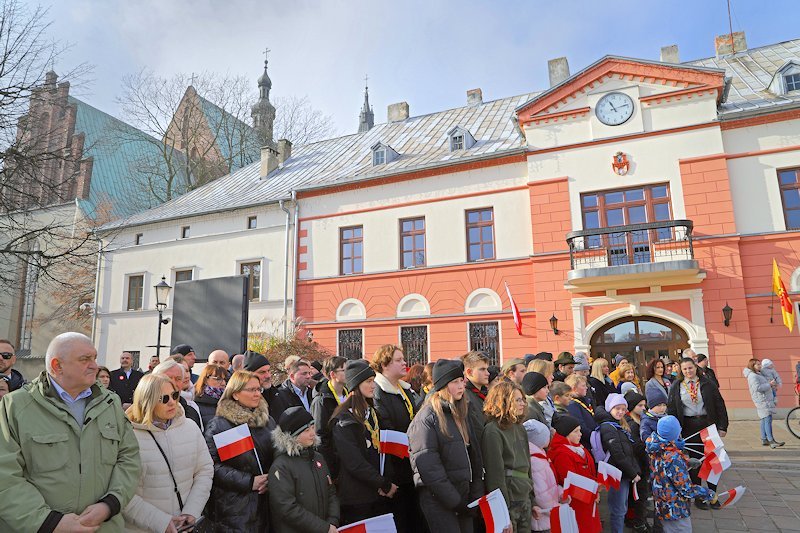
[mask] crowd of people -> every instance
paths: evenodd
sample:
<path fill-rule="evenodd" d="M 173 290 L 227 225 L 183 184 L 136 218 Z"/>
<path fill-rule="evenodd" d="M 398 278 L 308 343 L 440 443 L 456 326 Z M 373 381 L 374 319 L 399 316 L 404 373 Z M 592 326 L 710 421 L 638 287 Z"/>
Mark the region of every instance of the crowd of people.
<path fill-rule="evenodd" d="M 0 530 L 54 532 L 117 531 L 336 532 L 339 526 L 391 513 L 398 532 L 484 532 L 483 518 L 472 502 L 498 488 L 507 504 L 514 533 L 550 530 L 553 510 L 566 503 L 574 510 L 580 532 L 600 532 L 599 493 L 593 503 L 565 497 L 563 486 L 571 472 L 594 480 L 605 462 L 622 471 L 619 486 L 607 489 L 610 531 L 691 531 L 690 508 L 718 508 L 715 485 L 700 486 L 699 461 L 688 454 L 688 447 L 701 443 L 698 431 L 714 423 L 723 438 L 728 428 L 727 409 L 707 357 L 686 349 L 679 361 L 655 359 L 648 363 L 642 385 L 633 364 L 620 354 L 611 361 L 582 353 L 530 354 L 494 367 L 483 353 L 475 351 L 408 369 L 402 348 L 383 345 L 368 359 L 350 360 L 334 356 L 317 363 L 292 356 L 281 363 L 288 377 L 283 383 L 273 383 L 271 362 L 262 354 L 249 352 L 231 357 L 221 349 L 212 352 L 199 375 L 192 372 L 197 357 L 190 345 L 177 345 L 165 359 L 150 358 L 147 373 L 135 369 L 130 353 L 121 354 L 117 371 L 98 366 L 92 340 L 76 332 L 55 337 L 47 349 L 44 372 L 26 384 L 16 369 L 13 344 L 0 339 L 0 384 L 12 391 L 0 403 Z M 763 445 L 778 447 L 770 429 L 777 389 L 781 383 L 770 361 L 751 360 L 743 371 L 761 420 Z M 381 429 L 407 434 L 408 457 L 382 453 Z M 217 439 L 245 426 L 252 446 L 234 453 Z"/>

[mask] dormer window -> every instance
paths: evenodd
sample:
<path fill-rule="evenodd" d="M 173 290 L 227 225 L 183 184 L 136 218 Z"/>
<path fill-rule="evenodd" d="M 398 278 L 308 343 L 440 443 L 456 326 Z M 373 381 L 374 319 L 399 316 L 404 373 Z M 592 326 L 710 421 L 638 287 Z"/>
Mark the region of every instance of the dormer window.
<path fill-rule="evenodd" d="M 786 92 L 800 91 L 800 73 L 792 73 L 784 76 L 784 81 L 786 89 Z"/>
<path fill-rule="evenodd" d="M 388 145 L 379 142 L 372 147 L 372 166 L 378 166 L 386 164 L 396 159 L 400 155 Z"/>
<path fill-rule="evenodd" d="M 385 163 L 385 149 L 381 147 L 381 148 L 373 150 L 373 166 L 381 165 Z"/>
<path fill-rule="evenodd" d="M 448 132 L 450 150 L 451 152 L 455 151 L 466 150 L 470 148 L 475 144 L 475 140 L 469 131 L 457 125 Z"/>
<path fill-rule="evenodd" d="M 779 95 L 800 92 L 800 61 L 794 60 L 789 60 L 782 67 L 775 72 L 768 88 L 769 91 L 776 95 Z"/>

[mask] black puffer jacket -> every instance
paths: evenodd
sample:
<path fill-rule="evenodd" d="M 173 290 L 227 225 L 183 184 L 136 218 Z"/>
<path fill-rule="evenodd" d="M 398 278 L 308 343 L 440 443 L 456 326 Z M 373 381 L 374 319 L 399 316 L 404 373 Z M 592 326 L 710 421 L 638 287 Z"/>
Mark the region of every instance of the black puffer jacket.
<path fill-rule="evenodd" d="M 468 420 L 470 445 L 466 445 L 450 412 L 450 404 L 445 404 L 444 409 L 449 436 L 444 434 L 437 417 L 431 406 L 432 399 L 425 403 L 411 424 L 408 430 L 411 463 L 414 474 L 414 482 L 417 487 L 425 486 L 443 507 L 452 510 L 462 507 L 483 495 L 483 466 L 479 442 Z"/>
<path fill-rule="evenodd" d="M 207 514 L 216 526 L 215 531 L 236 532 L 254 532 L 263 533 L 269 531 L 268 499 L 266 494 L 260 495 L 252 489 L 254 477 L 261 474 L 254 451 L 250 451 L 221 462 L 212 436 L 244 423 L 248 424 L 264 474 L 268 472 L 272 462 L 273 452 L 271 433 L 275 426 L 273 419 L 268 414 L 266 402 L 262 400 L 258 408 L 251 410 L 244 407 L 232 400 L 219 400 L 218 415 L 209 421 L 206 427 L 205 438 L 214 463 L 214 480 L 210 498 L 206 507 Z"/>
<path fill-rule="evenodd" d="M 600 380 L 593 376 L 588 377 L 588 384 L 591 390 L 595 406 L 600 407 L 604 407 L 606 399 L 610 393 L 615 392 L 613 387 L 605 382 Z"/>
<path fill-rule="evenodd" d="M 375 382 L 374 403 L 378 416 L 380 429 L 391 430 L 406 433 L 411 421 L 408 410 L 399 390 L 393 386 L 382 374 L 376 374 Z M 401 458 L 391 455 L 386 455 L 386 462 L 391 462 L 393 470 L 393 482 L 398 485 L 409 485 L 413 483 L 413 475 L 409 459 Z M 421 400 L 406 382 L 400 381 L 399 384 L 408 397 L 412 407 L 412 411 L 416 416 Z"/>
<path fill-rule="evenodd" d="M 345 505 L 358 505 L 376 503 L 381 498 L 378 493 L 378 489 L 388 492 L 392 486 L 391 475 L 391 463 L 386 461 L 384 467 L 384 474 L 380 475 L 380 456 L 378 451 L 372 444 L 370 433 L 366 426 L 358 422 L 350 411 L 344 411 L 335 418 L 332 427 L 333 444 L 337 451 L 340 459 L 338 480 L 340 504 Z"/>
<path fill-rule="evenodd" d="M 598 409 L 596 416 L 597 421 L 600 427 L 600 433 L 604 450 L 611 455 L 607 462 L 622 471 L 623 477 L 630 480 L 641 473 L 640 467 L 634 452 L 634 443 L 631 436 L 623 430 L 616 419 L 609 413 L 603 409 Z"/>
<path fill-rule="evenodd" d="M 277 420 L 284 411 L 291 407 L 299 406 L 305 407 L 297 394 L 295 393 L 293 385 L 288 378 L 277 388 L 269 406 L 271 415 Z M 305 395 L 308 402 L 309 408 L 312 400 L 312 390 L 306 387 Z"/>
<path fill-rule="evenodd" d="M 316 433 L 320 440 L 320 444 L 316 449 L 322 454 L 326 461 L 334 480 L 338 475 L 338 455 L 332 441 L 331 416 L 338 405 L 337 401 L 330 389 L 328 385 L 329 379 L 323 379 L 315 387 L 311 405 L 311 410 L 314 420 Z"/>
<path fill-rule="evenodd" d="M 269 471 L 269 497 L 273 528 L 278 533 L 328 533 L 330 525 L 339 526 L 339 503 L 334 485 L 323 457 L 312 448 L 302 448 L 295 438 L 276 427 L 272 434 L 273 444 L 276 451 L 276 456 Z"/>
<path fill-rule="evenodd" d="M 219 400 L 211 396 L 205 395 L 196 396 L 194 400 L 200 411 L 200 416 L 203 423 L 203 427 L 207 428 L 212 418 L 216 416 L 217 407 Z"/>
<path fill-rule="evenodd" d="M 699 381 L 700 385 L 700 394 L 703 400 L 705 410 L 710 423 L 716 424 L 718 430 L 727 431 L 729 423 L 728 415 L 725 403 L 719 390 L 710 380 L 701 378 Z M 670 386 L 669 395 L 667 404 L 668 408 L 668 414 L 675 416 L 679 421 L 682 427 L 684 427 L 684 408 L 680 392 L 683 382 L 680 379 Z"/>

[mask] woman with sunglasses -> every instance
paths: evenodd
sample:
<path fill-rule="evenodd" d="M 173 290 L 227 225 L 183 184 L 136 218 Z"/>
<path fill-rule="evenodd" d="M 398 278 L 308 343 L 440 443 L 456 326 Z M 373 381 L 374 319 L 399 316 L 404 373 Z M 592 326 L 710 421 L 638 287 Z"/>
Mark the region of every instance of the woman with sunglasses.
<path fill-rule="evenodd" d="M 269 414 L 267 403 L 262 396 L 261 382 L 255 373 L 237 370 L 231 377 L 218 403 L 216 415 L 206 426 L 206 442 L 214 463 L 214 484 L 207 509 L 208 518 L 215 522 L 215 531 L 236 532 L 266 532 L 269 528 L 269 505 L 267 495 L 268 472 L 272 463 L 273 453 L 271 433 L 276 424 Z M 248 426 L 255 448 L 225 460 L 221 460 L 213 436 L 243 424 Z"/>
<path fill-rule="evenodd" d="M 207 365 L 201 373 L 195 385 L 194 401 L 198 405 L 203 425 L 203 427 L 207 427 L 208 422 L 216 415 L 217 406 L 220 399 L 226 386 L 228 375 L 227 370 L 219 366 L 213 365 Z"/>
<path fill-rule="evenodd" d="M 166 375 L 148 374 L 142 378 L 134 392 L 133 403 L 126 413 L 132 424 L 139 446 L 140 461 L 142 466 L 136 493 L 123 511 L 126 531 L 149 531 L 175 533 L 179 527 L 192 524 L 200 517 L 211 490 L 213 474 L 213 464 L 204 438 L 197 425 L 185 418 L 183 409 L 178 402 L 180 393 Z"/>

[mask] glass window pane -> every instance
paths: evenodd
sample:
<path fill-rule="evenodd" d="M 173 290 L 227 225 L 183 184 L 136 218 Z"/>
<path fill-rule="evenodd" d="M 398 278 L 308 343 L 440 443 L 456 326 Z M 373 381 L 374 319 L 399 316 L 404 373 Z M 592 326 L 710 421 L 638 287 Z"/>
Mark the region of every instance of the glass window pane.
<path fill-rule="evenodd" d="M 420 251 L 416 253 L 415 254 L 415 265 L 424 265 L 425 263 L 425 256 L 424 252 Z"/>
<path fill-rule="evenodd" d="M 342 239 L 352 239 L 352 230 L 350 229 L 344 229 L 346 230 L 342 230 Z"/>
<path fill-rule="evenodd" d="M 411 236 L 404 236 L 402 242 L 403 250 L 411 250 L 413 246 L 413 242 L 414 238 Z"/>
<path fill-rule="evenodd" d="M 418 230 L 424 230 L 424 219 L 421 218 L 414 221 L 415 229 Z"/>
<path fill-rule="evenodd" d="M 585 213 L 585 229 L 595 229 L 600 227 L 599 212 L 595 211 Z"/>
<path fill-rule="evenodd" d="M 361 242 L 355 242 L 353 246 L 353 255 L 356 256 L 363 256 L 362 247 L 363 247 Z"/>
<path fill-rule="evenodd" d="M 484 226 L 481 230 L 481 237 L 482 241 L 487 242 L 492 240 L 493 229 L 492 226 Z"/>
<path fill-rule="evenodd" d="M 605 201 L 607 204 L 614 203 L 619 203 L 623 201 L 623 192 L 610 192 L 605 194 Z"/>
<path fill-rule="evenodd" d="M 639 201 L 644 200 L 644 189 L 634 189 L 625 192 L 625 197 L 626 201 Z"/>
<path fill-rule="evenodd" d="M 628 209 L 628 224 L 636 224 L 643 223 L 647 222 L 646 215 L 646 210 L 644 206 L 636 206 Z"/>
<path fill-rule="evenodd" d="M 342 261 L 342 273 L 345 274 L 351 274 L 352 272 L 352 260 L 347 259 Z"/>
<path fill-rule="evenodd" d="M 666 198 L 668 195 L 667 186 L 656 186 L 651 188 L 651 194 L 653 198 Z"/>
<path fill-rule="evenodd" d="M 493 248 L 492 244 L 484 244 L 483 247 L 483 253 L 482 258 L 491 258 L 493 255 Z"/>
<path fill-rule="evenodd" d="M 672 340 L 672 330 L 670 327 L 657 323 L 644 320 L 640 320 L 638 323 L 639 337 L 640 341 L 644 342 L 653 341 L 665 341 Z"/>
<path fill-rule="evenodd" d="M 604 343 L 629 342 L 635 342 L 635 331 L 634 322 L 624 322 L 626 323 L 619 324 L 609 329 L 602 335 L 601 342 Z"/>
<path fill-rule="evenodd" d="M 412 231 L 414 223 L 413 221 L 403 221 L 402 224 L 402 231 L 404 232 L 408 232 Z"/>
<path fill-rule="evenodd" d="M 596 194 L 591 194 L 593 195 L 584 195 L 582 199 L 583 206 L 586 207 L 596 207 L 598 202 L 598 198 Z"/>
<path fill-rule="evenodd" d="M 481 212 L 481 220 L 484 221 L 491 221 L 492 219 L 492 210 L 485 210 Z"/>
<path fill-rule="evenodd" d="M 414 239 L 415 241 L 414 245 L 416 249 L 423 249 L 424 247 L 424 235 L 416 235 Z"/>
<path fill-rule="evenodd" d="M 797 175 L 798 173 L 794 170 L 784 170 L 778 172 L 779 178 L 781 184 L 791 184 L 796 183 L 797 179 Z"/>
<path fill-rule="evenodd" d="M 787 209 L 796 208 L 800 207 L 800 189 L 792 189 L 790 190 L 784 190 L 782 194 L 783 196 L 784 208 Z"/>
<path fill-rule="evenodd" d="M 671 219 L 670 215 L 669 204 L 665 203 L 657 204 L 653 206 L 655 221 L 666 221 Z"/>
<path fill-rule="evenodd" d="M 479 221 L 480 220 L 480 216 L 479 212 L 475 211 L 472 211 L 467 214 L 469 224 L 470 223 L 475 223 Z"/>
<path fill-rule="evenodd" d="M 353 234 L 355 238 L 359 238 L 362 237 L 362 227 L 356 227 L 358 228 L 353 228 Z"/>
<path fill-rule="evenodd" d="M 787 229 L 800 229 L 800 210 L 786 210 Z"/>
<path fill-rule="evenodd" d="M 607 226 L 611 227 L 616 226 L 624 225 L 625 223 L 622 209 L 612 209 L 607 211 Z"/>
<path fill-rule="evenodd" d="M 472 245 L 470 246 L 469 247 L 469 260 L 471 261 L 475 260 L 480 259 L 480 245 Z"/>
<path fill-rule="evenodd" d="M 342 249 L 342 253 L 343 257 L 348 258 L 352 257 L 353 253 L 353 245 L 349 243 L 344 243 Z"/>
<path fill-rule="evenodd" d="M 358 272 L 362 272 L 362 259 L 358 258 L 353 260 L 353 272 L 356 273 Z"/>
<path fill-rule="evenodd" d="M 403 254 L 403 267 L 406 268 L 413 266 L 413 255 L 411 252 L 407 252 Z"/>
<path fill-rule="evenodd" d="M 480 228 L 470 228 L 468 233 L 469 237 L 469 243 L 474 243 L 479 242 L 480 236 Z"/>

